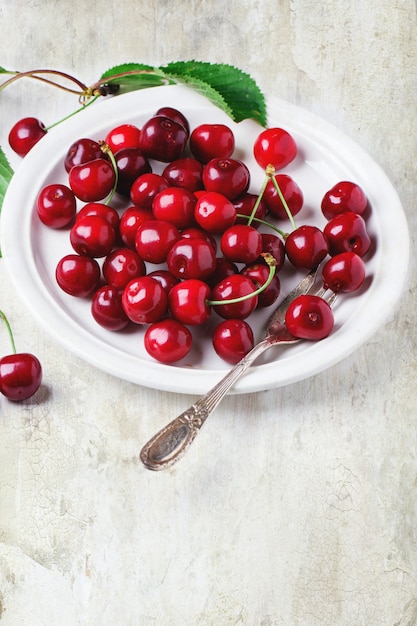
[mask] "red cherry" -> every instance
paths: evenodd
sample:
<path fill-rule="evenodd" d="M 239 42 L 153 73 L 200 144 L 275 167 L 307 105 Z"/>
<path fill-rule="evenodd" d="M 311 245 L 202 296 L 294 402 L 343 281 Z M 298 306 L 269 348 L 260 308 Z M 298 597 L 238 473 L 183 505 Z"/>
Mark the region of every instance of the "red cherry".
<path fill-rule="evenodd" d="M 182 112 L 177 109 L 172 107 L 165 106 L 158 109 L 155 115 L 158 116 L 162 116 L 172 120 L 183 126 L 188 134 L 190 129 L 188 120 Z"/>
<path fill-rule="evenodd" d="M 269 278 L 270 272 L 269 266 L 263 262 L 253 263 L 244 267 L 240 273 L 245 276 L 251 279 L 257 289 L 263 286 Z M 275 271 L 275 273 L 269 285 L 262 291 L 258 295 L 258 301 L 257 308 L 264 308 L 270 306 L 278 299 L 280 292 L 280 281 Z"/>
<path fill-rule="evenodd" d="M 250 326 L 245 320 L 237 319 L 228 319 L 221 322 L 217 325 L 213 332 L 212 339 L 213 346 L 217 354 L 225 361 L 233 365 L 239 362 L 254 346 L 254 337 L 253 332 Z"/>
<path fill-rule="evenodd" d="M 168 183 L 162 176 L 151 172 L 140 175 L 132 184 L 130 192 L 130 199 L 135 206 L 150 210 L 152 207 L 154 197 L 162 190 L 168 188 Z"/>
<path fill-rule="evenodd" d="M 173 245 L 180 237 L 180 232 L 174 225 L 167 221 L 152 219 L 141 224 L 136 232 L 135 243 L 135 248 L 140 257 L 145 261 L 156 264 L 164 263 Z"/>
<path fill-rule="evenodd" d="M 183 125 L 165 116 L 157 115 L 150 119 L 142 126 L 140 140 L 140 147 L 147 157 L 153 159 L 163 162 L 171 162 L 181 157 L 184 151 L 189 136 L 187 131 Z"/>
<path fill-rule="evenodd" d="M 99 143 L 97 141 L 87 138 L 80 138 L 73 143 L 68 150 L 64 160 L 64 166 L 67 173 L 68 173 L 74 165 L 80 165 L 99 158 L 105 158 L 104 154 Z"/>
<path fill-rule="evenodd" d="M 261 132 L 255 141 L 253 149 L 255 160 L 264 169 L 271 165 L 277 170 L 281 169 L 293 161 L 297 154 L 297 146 L 295 141 L 291 135 L 285 130 L 281 128 L 269 128 Z"/>
<path fill-rule="evenodd" d="M 326 289 L 330 289 L 336 293 L 347 293 L 355 291 L 363 284 L 366 274 L 365 264 L 360 256 L 352 252 L 343 252 L 330 258 L 324 266 L 322 272 L 323 285 Z"/>
<path fill-rule="evenodd" d="M 350 212 L 345 212 L 335 217 L 327 223 L 324 229 L 324 233 L 329 243 L 329 250 L 331 257 L 345 251 L 351 251 L 362 257 L 369 251 L 371 244 L 371 240 L 367 231 L 365 220 L 360 215 Z"/>
<path fill-rule="evenodd" d="M 299 186 L 290 176 L 283 174 L 276 174 L 274 178 L 293 217 L 299 213 L 303 205 L 304 199 L 303 194 Z M 279 219 L 287 219 L 288 215 L 286 209 L 276 188 L 272 180 L 268 180 L 263 196 L 268 211 L 274 216 Z"/>
<path fill-rule="evenodd" d="M 116 232 L 112 225 L 105 219 L 97 215 L 88 215 L 76 221 L 70 231 L 70 242 L 73 248 L 78 254 L 96 258 L 104 257 L 111 252 L 116 240 Z"/>
<path fill-rule="evenodd" d="M 37 212 L 40 219 L 45 225 L 55 229 L 60 229 L 66 227 L 73 221 L 76 211 L 76 199 L 71 189 L 65 185 L 61 184 L 50 184 L 43 188 L 39 194 L 37 200 Z"/>
<path fill-rule="evenodd" d="M 10 130 L 8 138 L 9 144 L 13 151 L 20 156 L 24 157 L 41 138 L 45 136 L 47 130 L 41 121 L 32 117 L 20 119 Z"/>
<path fill-rule="evenodd" d="M 331 307 L 324 299 L 318 296 L 307 294 L 298 297 L 290 303 L 286 313 L 285 320 L 286 325 L 289 331 L 293 336 L 301 339 L 314 340 L 319 340 L 328 336 L 332 330 L 334 325 L 334 319 Z"/>
<path fill-rule="evenodd" d="M 205 241 L 210 244 L 215 252 L 217 251 L 217 242 L 214 236 L 200 228 L 196 226 L 192 226 L 181 231 L 181 239 L 201 239 Z"/>
<path fill-rule="evenodd" d="M 120 248 L 109 253 L 104 260 L 102 267 L 102 271 L 104 278 L 108 284 L 119 289 L 123 289 L 132 279 L 146 274 L 146 267 L 144 262 L 137 253 L 137 252 L 129 248 Z"/>
<path fill-rule="evenodd" d="M 252 295 L 255 290 L 255 285 L 251 279 L 240 274 L 236 274 L 222 280 L 220 283 L 213 288 L 210 298 L 211 301 L 222 302 L 221 304 L 212 304 L 212 306 L 219 316 L 225 319 L 237 318 L 238 319 L 245 319 L 256 309 L 258 302 L 258 295 Z M 241 301 L 235 302 L 224 302 L 249 295 L 251 296 Z"/>
<path fill-rule="evenodd" d="M 285 246 L 282 240 L 277 236 L 273 234 L 269 233 L 261 233 L 262 245 L 262 250 L 264 253 L 268 253 L 272 255 L 276 262 L 276 273 L 283 267 L 285 260 Z"/>
<path fill-rule="evenodd" d="M 216 265 L 216 254 L 212 245 L 208 242 L 200 238 L 179 238 L 172 246 L 167 256 L 167 263 L 168 269 L 172 274 L 178 278 L 187 279 L 197 278 L 203 280 L 207 278 L 214 272 Z"/>
<path fill-rule="evenodd" d="M 97 290 L 94 294 L 91 305 L 91 312 L 93 317 L 98 324 L 108 330 L 115 331 L 119 331 L 127 327 L 129 320 L 123 308 L 122 303 L 121 290 L 116 287 L 109 285 L 105 285 Z"/>
<path fill-rule="evenodd" d="M 228 158 L 213 158 L 204 167 L 202 176 L 204 188 L 208 191 L 216 192 L 222 194 L 232 201 L 247 191 L 250 183 L 250 173 L 248 168 L 245 163 L 239 160 Z"/>
<path fill-rule="evenodd" d="M 119 232 L 120 238 L 125 246 L 135 250 L 135 243 L 136 233 L 140 225 L 146 221 L 154 219 L 153 214 L 150 210 L 132 206 L 134 207 L 128 207 L 123 213 L 120 218 L 119 227 Z"/>
<path fill-rule="evenodd" d="M 257 259 L 262 251 L 262 239 L 260 233 L 254 227 L 243 224 L 234 224 L 223 233 L 220 240 L 220 247 L 225 258 L 236 263 L 252 263 Z"/>
<path fill-rule="evenodd" d="M 267 213 L 267 206 L 262 198 L 258 203 L 258 196 L 255 194 L 249 192 L 245 192 L 233 201 L 233 204 L 236 210 L 237 215 L 236 219 L 236 223 L 247 224 L 248 220 L 247 218 L 251 216 L 256 203 L 258 204 L 254 217 L 258 219 L 265 220 Z M 250 223 L 254 227 L 258 228 L 259 223 L 256 220 Z M 246 217 L 239 217 L 239 215 L 244 216 L 248 216 Z"/>
<path fill-rule="evenodd" d="M 0 392 L 11 401 L 21 401 L 30 398 L 40 387 L 42 380 L 42 367 L 37 357 L 29 353 L 15 353 L 0 358 Z"/>
<path fill-rule="evenodd" d="M 147 276 L 143 276 L 135 278 L 127 284 L 122 293 L 122 302 L 123 308 L 128 318 L 133 322 L 137 324 L 148 324 L 153 323 L 163 318 L 167 311 L 167 305 L 168 301 L 166 292 L 162 285 L 154 278 Z"/>
<path fill-rule="evenodd" d="M 168 221 L 179 229 L 184 229 L 194 224 L 194 208 L 196 203 L 196 199 L 193 193 L 189 190 L 177 187 L 169 187 L 157 194 L 154 199 L 152 205 L 152 211 L 156 219 Z"/>
<path fill-rule="evenodd" d="M 140 142 L 140 129 L 132 124 L 126 123 L 118 126 L 110 130 L 105 137 L 105 142 L 115 155 L 120 150 L 128 148 L 139 148 Z"/>
<path fill-rule="evenodd" d="M 60 259 L 57 265 L 55 274 L 57 283 L 62 290 L 72 296 L 85 298 L 93 294 L 98 287 L 101 273 L 99 264 L 95 259 L 85 256 L 74 254 L 69 254 Z"/>
<path fill-rule="evenodd" d="M 158 281 L 168 294 L 173 286 L 179 283 L 179 279 L 172 274 L 172 273 L 165 269 L 158 269 L 149 273 L 148 276 L 152 277 Z"/>
<path fill-rule="evenodd" d="M 187 189 L 194 192 L 203 188 L 202 177 L 203 165 L 198 161 L 190 157 L 185 157 L 181 159 L 178 159 L 168 164 L 164 169 L 162 175 L 166 180 L 170 186 L 179 187 Z"/>
<path fill-rule="evenodd" d="M 285 248 L 287 256 L 290 261 L 296 268 L 303 269 L 312 269 L 318 266 L 323 259 L 325 258 L 329 251 L 329 247 L 326 236 L 318 227 L 310 225 L 304 225 L 297 228 L 288 235 L 285 242 Z"/>
<path fill-rule="evenodd" d="M 101 200 L 110 194 L 114 186 L 116 178 L 112 164 L 104 158 L 100 158 L 78 165 L 74 165 L 69 172 L 69 184 L 72 190 L 77 197 L 84 202 L 96 202 Z"/>
<path fill-rule="evenodd" d="M 139 148 L 128 147 L 118 151 L 114 156 L 118 172 L 117 192 L 122 195 L 129 198 L 131 189 L 133 183 L 140 175 L 151 172 L 151 166 L 148 160 Z"/>
<path fill-rule="evenodd" d="M 236 209 L 230 200 L 222 194 L 215 192 L 206 192 L 198 198 L 195 206 L 194 213 L 195 220 L 201 228 L 213 234 L 221 233 L 234 223 L 236 219 Z"/>
<path fill-rule="evenodd" d="M 190 136 L 190 149 L 193 154 L 200 162 L 205 164 L 213 158 L 229 158 L 233 153 L 235 146 L 235 140 L 233 132 L 229 127 L 223 124 L 212 124 L 206 123 L 198 126 L 193 130 Z"/>
<path fill-rule="evenodd" d="M 222 281 L 223 279 L 239 272 L 238 266 L 231 261 L 222 257 L 216 257 L 216 266 L 214 271 L 207 280 L 208 283 L 212 288 Z"/>
<path fill-rule="evenodd" d="M 347 211 L 362 215 L 364 214 L 368 206 L 368 200 L 362 188 L 358 185 L 350 181 L 340 181 L 325 193 L 321 203 L 321 209 L 324 216 L 329 220 L 338 215 Z"/>
<path fill-rule="evenodd" d="M 149 355 L 160 362 L 168 364 L 176 362 L 184 358 L 189 352 L 192 346 L 192 335 L 189 329 L 183 324 L 174 319 L 166 318 L 149 326 L 145 333 L 144 340 L 144 346 Z"/>
<path fill-rule="evenodd" d="M 78 212 L 76 216 L 76 221 L 79 222 L 84 218 L 88 216 L 96 216 L 100 217 L 104 219 L 117 231 L 119 226 L 119 215 L 116 209 L 108 205 L 101 203 L 92 202 L 84 205 Z"/>
<path fill-rule="evenodd" d="M 199 279 L 186 279 L 173 286 L 168 295 L 168 306 L 172 317 L 181 323 L 192 326 L 204 324 L 210 316 L 211 309 L 208 303 L 208 298 L 210 294 L 210 289 L 206 282 Z"/>

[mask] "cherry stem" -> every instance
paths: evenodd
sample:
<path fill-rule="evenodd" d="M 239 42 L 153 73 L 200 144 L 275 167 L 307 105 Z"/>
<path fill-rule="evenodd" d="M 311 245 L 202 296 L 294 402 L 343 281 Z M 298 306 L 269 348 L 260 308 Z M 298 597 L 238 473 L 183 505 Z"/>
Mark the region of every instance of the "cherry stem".
<path fill-rule="evenodd" d="M 100 144 L 101 150 L 104 154 L 108 156 L 111 162 L 115 175 L 115 181 L 112 189 L 109 195 L 103 204 L 109 205 L 116 191 L 118 183 L 118 169 L 116 161 L 113 153 L 108 144 L 102 142 Z"/>
<path fill-rule="evenodd" d="M 256 212 L 258 208 L 263 196 L 267 185 L 269 181 L 269 176 L 265 176 L 265 178 L 260 190 L 256 201 L 253 207 L 252 211 L 248 220 L 248 225 L 251 225 L 252 221 L 257 218 L 255 218 Z"/>
<path fill-rule="evenodd" d="M 268 165 L 266 169 L 266 174 L 267 178 L 271 180 L 274 186 L 283 205 L 291 224 L 294 231 L 297 228 L 292 214 L 281 190 L 275 176 L 275 169 L 272 165 Z"/>
<path fill-rule="evenodd" d="M 7 318 L 4 313 L 0 309 L 0 318 L 2 318 L 6 326 L 9 336 L 11 342 L 12 348 L 13 353 L 16 354 L 16 348 L 12 330 Z"/>
<path fill-rule="evenodd" d="M 121 78 L 138 75 L 153 75 L 161 78 L 168 85 L 176 82 L 166 76 L 162 72 L 158 72 L 155 68 L 150 70 L 132 70 L 112 75 L 101 79 L 89 87 L 87 90 L 88 93 L 95 93 L 102 85 L 107 84 Z"/>
<path fill-rule="evenodd" d="M 252 215 L 251 220 L 267 226 L 276 232 L 285 240 L 288 235 L 287 233 L 281 230 L 277 227 L 271 223 L 265 220 L 253 216 Z M 247 219 L 248 217 L 247 215 L 238 213 L 235 215 L 240 218 Z"/>
<path fill-rule="evenodd" d="M 223 300 L 206 300 L 208 306 L 214 306 L 238 303 L 249 299 L 258 295 L 264 291 L 268 287 L 272 280 L 275 274 L 277 262 L 275 258 L 269 253 L 260 253 L 269 267 L 269 275 L 266 281 L 259 288 L 252 292 L 243 296 L 238 297 L 233 299 Z"/>
<path fill-rule="evenodd" d="M 47 127 L 46 128 L 47 132 L 48 131 L 63 122 L 82 111 L 87 107 L 94 103 L 99 97 L 97 94 L 94 98 L 85 104 L 82 105 L 82 106 L 63 118 L 53 123 Z"/>
<path fill-rule="evenodd" d="M 44 82 L 57 87 L 71 93 L 79 95 L 85 95 L 88 91 L 88 87 L 76 78 L 64 72 L 47 69 L 39 69 L 37 70 L 33 70 L 22 72 L 13 72 L 14 75 L 0 86 L 0 91 L 2 90 L 17 80 L 24 77 L 31 78 Z M 76 84 L 79 88 L 79 90 L 72 89 L 61 84 L 39 75 L 37 74 L 44 74 L 58 76 Z M 6 72 L 10 74 L 11 72 Z"/>

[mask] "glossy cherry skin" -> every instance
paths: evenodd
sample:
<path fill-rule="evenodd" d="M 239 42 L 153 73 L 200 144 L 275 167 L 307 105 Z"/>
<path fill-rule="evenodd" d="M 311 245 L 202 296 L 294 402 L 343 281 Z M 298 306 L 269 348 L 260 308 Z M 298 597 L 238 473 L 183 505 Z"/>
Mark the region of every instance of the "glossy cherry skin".
<path fill-rule="evenodd" d="M 236 219 L 236 223 L 248 224 L 248 217 L 252 216 L 253 211 L 257 202 L 257 207 L 254 216 L 256 219 L 265 220 L 267 213 L 267 207 L 263 199 L 258 202 L 258 197 L 257 195 L 249 192 L 246 192 L 234 199 L 233 204 L 236 210 L 237 215 Z M 261 224 L 255 220 L 252 220 L 251 226 L 258 228 Z"/>
<path fill-rule="evenodd" d="M 250 326 L 245 320 L 237 319 L 229 319 L 221 321 L 215 328 L 212 335 L 212 340 L 213 346 L 217 354 L 225 361 L 233 365 L 239 362 L 254 346 L 254 337 L 253 332 Z"/>
<path fill-rule="evenodd" d="M 172 317 L 182 323 L 191 326 L 200 325 L 207 321 L 211 314 L 211 309 L 208 303 L 208 298 L 210 294 L 210 289 L 206 282 L 199 279 L 186 279 L 173 286 L 168 295 L 168 306 Z"/>
<path fill-rule="evenodd" d="M 125 312 L 122 305 L 122 291 L 117 287 L 109 285 L 104 285 L 94 293 L 91 304 L 91 313 L 96 322 L 101 326 L 111 331 L 119 331 L 127 327 L 130 321 Z"/>
<path fill-rule="evenodd" d="M 239 273 L 239 269 L 237 265 L 233 262 L 221 256 L 216 258 L 216 266 L 214 272 L 206 280 L 212 289 L 213 288 L 224 279 L 235 274 Z"/>
<path fill-rule="evenodd" d="M 143 276 L 134 279 L 127 284 L 122 293 L 122 302 L 123 308 L 128 318 L 133 322 L 137 324 L 151 324 L 161 319 L 165 316 L 167 311 L 168 297 L 164 288 L 156 279 L 148 276 Z"/>
<path fill-rule="evenodd" d="M 250 173 L 248 168 L 244 162 L 236 159 L 228 158 L 213 158 L 204 167 L 202 176 L 204 188 L 208 191 L 216 192 L 222 194 L 232 201 L 247 191 L 250 183 Z"/>
<path fill-rule="evenodd" d="M 78 165 L 74 165 L 71 169 L 68 175 L 69 179 L 69 184 L 72 190 L 77 197 L 84 202 L 96 202 L 101 200 L 108 196 L 112 190 L 116 179 L 114 170 L 112 164 L 104 158 L 100 158 Z"/>
<path fill-rule="evenodd" d="M 171 162 L 181 157 L 185 149 L 188 140 L 189 134 L 184 126 L 166 116 L 157 115 L 146 122 L 141 128 L 140 147 L 147 157 L 153 159 L 163 162 Z"/>
<path fill-rule="evenodd" d="M 269 266 L 265 263 L 260 262 L 258 263 L 253 263 L 246 266 L 241 270 L 241 274 L 251 279 L 257 289 L 263 286 L 269 278 L 270 272 Z M 275 271 L 274 275 L 268 286 L 258 294 L 258 301 L 257 308 L 265 308 L 275 303 L 279 296 L 280 292 L 280 281 Z"/>
<path fill-rule="evenodd" d="M 20 120 L 13 126 L 9 133 L 8 140 L 10 146 L 15 153 L 22 157 L 24 157 L 40 139 L 46 135 L 47 131 L 44 124 L 39 120 L 33 117 L 28 117 Z"/>
<path fill-rule="evenodd" d="M 250 263 L 255 261 L 259 256 L 262 251 L 262 239 L 260 233 L 253 227 L 246 224 L 235 224 L 230 227 L 221 235 L 220 242 L 220 247 L 224 257 L 233 262 L 238 263 Z"/>
<path fill-rule="evenodd" d="M 29 353 L 15 353 L 0 358 L 0 392 L 11 401 L 20 401 L 25 400 L 33 396 L 40 386 L 42 381 L 42 367 L 37 357 Z"/>
<path fill-rule="evenodd" d="M 304 200 L 302 190 L 292 177 L 285 174 L 276 174 L 274 178 L 282 194 L 290 212 L 293 217 L 299 213 L 303 206 Z M 263 197 L 265 203 L 270 214 L 280 220 L 288 219 L 288 214 L 277 190 L 271 179 L 266 186 Z"/>
<path fill-rule="evenodd" d="M 89 138 L 80 138 L 73 143 L 68 150 L 64 160 L 64 166 L 67 173 L 70 171 L 73 166 L 82 164 L 100 158 L 105 158 L 104 154 L 99 143 L 96 141 Z"/>
<path fill-rule="evenodd" d="M 180 282 L 180 279 L 174 276 L 172 273 L 165 269 L 161 268 L 148 273 L 148 275 L 158 281 L 165 290 L 167 294 L 168 294 L 172 287 Z"/>
<path fill-rule="evenodd" d="M 307 294 L 298 297 L 290 303 L 286 313 L 285 320 L 286 325 L 290 333 L 295 337 L 308 340 L 321 340 L 328 336 L 332 330 L 334 325 L 334 317 L 330 305 L 322 298 L 315 295 Z"/>
<path fill-rule="evenodd" d="M 105 219 L 97 215 L 88 215 L 76 221 L 70 231 L 70 242 L 73 248 L 78 254 L 96 258 L 104 257 L 111 252 L 116 240 L 116 232 L 112 225 Z"/>
<path fill-rule="evenodd" d="M 140 144 L 140 130 L 136 125 L 125 123 L 113 128 L 108 132 L 105 138 L 105 142 L 114 154 L 121 150 L 133 148 L 139 148 Z"/>
<path fill-rule="evenodd" d="M 365 264 L 361 257 L 353 252 L 343 252 L 330 258 L 323 267 L 322 274 L 323 286 L 331 290 L 336 293 L 349 293 L 355 291 L 360 288 L 364 281 L 366 276 L 366 271 Z"/>
<path fill-rule="evenodd" d="M 201 239 L 205 241 L 210 244 L 215 252 L 217 251 L 217 241 L 213 235 L 197 226 L 192 226 L 181 231 L 181 239 Z"/>
<path fill-rule="evenodd" d="M 93 294 L 98 287 L 100 282 L 101 272 L 98 262 L 92 258 L 75 254 L 69 254 L 60 259 L 57 265 L 55 274 L 57 283 L 62 290 L 70 295 L 77 297 L 86 298 Z"/>
<path fill-rule="evenodd" d="M 88 216 L 97 216 L 102 218 L 105 220 L 117 231 L 119 227 L 119 220 L 120 222 L 119 214 L 115 208 L 110 206 L 103 203 L 96 203 L 92 202 L 84 205 L 78 212 L 76 216 L 76 221 L 79 222 L 84 218 Z"/>
<path fill-rule="evenodd" d="M 213 310 L 215 310 L 219 316 L 225 319 L 237 318 L 238 319 L 245 319 L 256 309 L 258 302 L 258 295 L 253 295 L 239 302 L 225 302 L 238 298 L 252 294 L 255 290 L 255 285 L 251 279 L 240 274 L 236 274 L 224 279 L 217 285 L 213 289 L 210 297 L 210 301 L 222 301 L 225 303 L 219 304 L 212 304 Z"/>
<path fill-rule="evenodd" d="M 183 126 L 189 134 L 190 128 L 189 121 L 183 113 L 177 109 L 172 107 L 165 106 L 159 108 L 155 114 L 157 116 L 162 116 L 172 120 L 179 124 Z"/>
<path fill-rule="evenodd" d="M 140 225 L 147 221 L 154 219 L 153 213 L 149 210 L 133 206 L 127 208 L 120 217 L 119 226 L 119 236 L 124 245 L 132 249 L 135 249 L 135 240 L 137 231 Z"/>
<path fill-rule="evenodd" d="M 132 279 L 146 274 L 146 268 L 145 264 L 136 251 L 126 247 L 111 251 L 105 258 L 102 267 L 102 272 L 106 283 L 119 289 L 123 289 Z"/>
<path fill-rule="evenodd" d="M 351 251 L 362 257 L 369 251 L 371 244 L 371 240 L 367 231 L 366 223 L 362 216 L 351 212 L 345 212 L 335 217 L 326 224 L 324 231 L 329 243 L 329 251 L 332 256 L 345 251 Z"/>
<path fill-rule="evenodd" d="M 368 206 L 368 200 L 366 194 L 360 186 L 350 181 L 340 181 L 327 191 L 323 197 L 321 204 L 321 209 L 324 216 L 329 220 L 342 213 L 349 211 L 363 216 Z"/>
<path fill-rule="evenodd" d="M 214 271 L 216 267 L 216 254 L 211 244 L 204 240 L 199 238 L 180 238 L 171 248 L 167 256 L 167 266 L 169 271 L 175 276 L 182 279 L 186 279 L 197 278 L 203 280 L 209 277 Z"/>
<path fill-rule="evenodd" d="M 129 198 L 132 184 L 140 175 L 151 172 L 151 166 L 148 160 L 139 148 L 128 147 L 118 151 L 114 156 L 118 172 L 117 192 L 124 196 Z"/>
<path fill-rule="evenodd" d="M 132 184 L 130 192 L 130 198 L 132 203 L 136 206 L 146 209 L 151 210 L 154 197 L 161 191 L 165 189 L 169 186 L 166 180 L 161 175 L 151 172 L 140 175 Z"/>
<path fill-rule="evenodd" d="M 190 150 L 197 160 L 205 164 L 213 158 L 228 158 L 232 156 L 235 146 L 235 138 L 232 130 L 227 126 L 223 124 L 216 124 L 204 123 L 194 128 L 190 136 Z"/>
<path fill-rule="evenodd" d="M 74 218 L 76 213 L 76 198 L 72 191 L 68 186 L 61 184 L 50 184 L 43 188 L 39 194 L 37 200 L 37 213 L 42 223 L 51 228 L 58 229 L 64 228 L 70 225 Z"/>
<path fill-rule="evenodd" d="M 270 164 L 278 171 L 293 161 L 297 154 L 297 146 L 293 137 L 284 129 L 278 127 L 266 129 L 259 134 L 255 141 L 253 149 L 255 159 L 260 166 L 265 170 Z"/>
<path fill-rule="evenodd" d="M 144 341 L 145 348 L 149 355 L 160 362 L 167 364 L 176 362 L 184 358 L 189 352 L 192 346 L 192 335 L 189 329 L 183 324 L 174 319 L 166 318 L 149 326 L 145 332 Z"/>
<path fill-rule="evenodd" d="M 285 246 L 282 240 L 278 236 L 271 233 L 261 233 L 262 245 L 262 252 L 271 254 L 274 258 L 276 262 L 276 273 L 283 267 L 285 260 Z"/>
<path fill-rule="evenodd" d="M 194 217 L 197 224 L 204 230 L 212 234 L 219 234 L 235 223 L 236 219 L 236 209 L 230 200 L 225 196 L 217 192 L 205 192 L 197 200 L 194 210 Z"/>
<path fill-rule="evenodd" d="M 312 269 L 318 266 L 322 260 L 326 257 L 329 251 L 329 245 L 326 236 L 318 227 L 310 225 L 303 225 L 291 232 L 286 239 L 285 244 L 285 248 L 286 254 L 291 263 L 297 268 L 302 269 Z"/>
<path fill-rule="evenodd" d="M 166 221 L 153 219 L 141 224 L 137 230 L 135 240 L 135 248 L 140 257 L 145 261 L 156 264 L 164 263 L 167 259 L 168 254 L 174 244 L 180 237 L 180 232 L 174 225 Z"/>
<path fill-rule="evenodd" d="M 202 163 L 191 157 L 183 157 L 185 158 L 175 160 L 167 165 L 163 170 L 162 175 L 166 180 L 170 186 L 172 186 L 184 188 L 194 192 L 203 188 L 202 177 L 203 167 Z"/>
<path fill-rule="evenodd" d="M 154 199 L 152 205 L 152 211 L 156 219 L 167 221 L 174 225 L 180 229 L 188 228 L 194 224 L 194 210 L 196 202 L 195 195 L 189 190 L 177 187 L 169 187 L 157 194 Z"/>

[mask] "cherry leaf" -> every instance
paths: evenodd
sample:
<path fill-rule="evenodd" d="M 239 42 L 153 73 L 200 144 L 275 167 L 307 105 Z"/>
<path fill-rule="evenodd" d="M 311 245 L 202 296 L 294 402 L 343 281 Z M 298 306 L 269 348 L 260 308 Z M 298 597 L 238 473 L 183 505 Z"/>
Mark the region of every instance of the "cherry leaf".
<path fill-rule="evenodd" d="M 128 63 L 115 66 L 106 71 L 100 78 L 100 84 L 116 85 L 118 88 L 118 93 L 124 93 L 128 91 L 143 89 L 156 86 L 161 86 L 167 84 L 172 84 L 173 81 L 169 80 L 157 69 L 149 65 L 133 63 Z"/>
<path fill-rule="evenodd" d="M 13 171 L 8 161 L 6 156 L 0 146 L 0 212 L 6 191 L 14 172 Z"/>

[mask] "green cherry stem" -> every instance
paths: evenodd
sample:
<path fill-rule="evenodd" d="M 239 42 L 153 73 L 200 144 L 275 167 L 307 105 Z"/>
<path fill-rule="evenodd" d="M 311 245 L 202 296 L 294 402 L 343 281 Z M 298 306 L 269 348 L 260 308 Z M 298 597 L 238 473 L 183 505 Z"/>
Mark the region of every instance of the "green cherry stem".
<path fill-rule="evenodd" d="M 297 228 L 294 219 L 286 201 L 275 177 L 275 169 L 273 165 L 268 165 L 266 169 L 266 175 L 272 182 L 283 205 L 289 219 L 293 230 Z"/>
<path fill-rule="evenodd" d="M 253 292 L 237 298 L 225 300 L 207 300 L 207 305 L 212 306 L 224 305 L 229 304 L 233 304 L 247 300 L 258 295 L 262 292 L 268 287 L 272 280 L 274 276 L 276 271 L 276 267 L 277 263 L 275 258 L 269 253 L 260 253 L 269 267 L 269 274 L 267 280 L 257 289 Z"/>
<path fill-rule="evenodd" d="M 104 154 L 108 156 L 111 162 L 115 175 L 115 181 L 112 189 L 109 195 L 103 204 L 109 205 L 116 191 L 118 183 L 118 169 L 114 154 L 113 153 L 108 144 L 107 145 L 104 141 L 100 143 L 101 150 Z"/>
<path fill-rule="evenodd" d="M 5 314 L 0 309 L 0 317 L 4 322 L 6 326 L 8 332 L 12 347 L 12 350 L 15 355 L 17 352 L 13 335 L 11 327 Z"/>
<path fill-rule="evenodd" d="M 100 96 L 98 95 L 97 94 L 94 98 L 84 104 L 79 108 L 75 110 L 71 113 L 70 114 L 46 127 L 47 132 L 48 131 L 63 122 L 69 119 L 73 116 L 84 110 L 89 106 L 95 102 Z"/>
<path fill-rule="evenodd" d="M 252 221 L 256 220 L 255 215 L 264 194 L 267 185 L 269 181 L 269 177 L 270 176 L 266 175 L 260 190 L 258 196 L 248 220 L 248 225 L 251 225 Z"/>
<path fill-rule="evenodd" d="M 289 234 L 281 230 L 277 227 L 271 223 L 267 221 L 260 218 L 252 217 L 252 221 L 254 221 L 264 225 L 270 228 L 276 232 L 285 240 L 288 235 Z M 248 217 L 247 215 L 238 213 L 235 215 L 240 218 L 247 219 Z"/>

